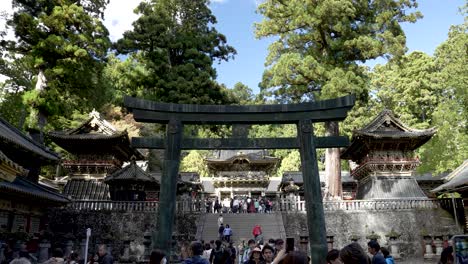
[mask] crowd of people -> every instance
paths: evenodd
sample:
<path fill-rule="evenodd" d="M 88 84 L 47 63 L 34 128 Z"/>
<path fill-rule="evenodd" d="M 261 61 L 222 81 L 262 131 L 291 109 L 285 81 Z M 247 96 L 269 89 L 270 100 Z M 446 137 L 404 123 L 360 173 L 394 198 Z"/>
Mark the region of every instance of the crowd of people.
<path fill-rule="evenodd" d="M 72 252 L 69 256 L 65 257 L 62 248 L 56 248 L 52 250 L 52 256 L 41 264 L 83 264 L 85 263 L 76 252 Z M 97 254 L 89 256 L 86 264 L 113 264 L 114 260 L 111 254 L 107 250 L 107 245 L 101 244 L 103 245 L 99 245 Z M 5 252 L 8 254 L 4 254 L 5 259 L 1 260 L 1 264 L 26 264 L 37 263 L 37 259 L 33 258 L 30 254 L 19 254 L 17 258 L 14 258 L 12 254 L 10 256 L 9 252 Z"/>
<path fill-rule="evenodd" d="M 205 203 L 205 208 L 207 213 L 271 213 L 273 210 L 273 201 L 265 197 L 252 198 L 250 197 L 243 198 L 239 197 L 230 198 L 226 198 L 220 201 L 217 197 L 214 199 L 206 198 Z"/>

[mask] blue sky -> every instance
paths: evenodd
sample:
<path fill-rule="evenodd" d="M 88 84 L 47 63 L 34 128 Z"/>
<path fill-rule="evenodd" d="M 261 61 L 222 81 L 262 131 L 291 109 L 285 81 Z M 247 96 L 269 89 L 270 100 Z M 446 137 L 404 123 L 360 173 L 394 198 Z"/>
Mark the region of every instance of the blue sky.
<path fill-rule="evenodd" d="M 247 85 L 257 93 L 258 91 L 258 84 L 261 80 L 263 72 L 265 68 L 264 64 L 268 51 L 268 46 L 271 40 L 256 40 L 254 34 L 254 23 L 262 21 L 262 16 L 255 13 L 257 4 L 255 0 L 218 0 L 211 3 L 211 8 L 218 21 L 216 26 L 217 30 L 226 36 L 229 44 L 237 50 L 237 54 L 234 60 L 215 65 L 218 73 L 218 81 L 227 85 L 230 89 L 239 81 Z M 420 0 L 418 10 L 422 12 L 425 17 L 412 24 L 408 23 L 402 24 L 407 37 L 407 44 L 409 52 L 417 50 L 432 54 L 437 46 L 445 40 L 446 40 L 448 31 L 451 25 L 463 23 L 463 16 L 459 14 L 458 8 L 464 4 L 464 0 Z M 366 63 L 371 67 L 378 63 L 385 63 L 384 59 Z"/>
<path fill-rule="evenodd" d="M 229 45 L 233 46 L 238 52 L 234 60 L 215 65 L 218 73 L 218 82 L 226 84 L 230 89 L 239 81 L 247 85 L 258 93 L 258 84 L 261 80 L 263 72 L 265 68 L 264 64 L 268 51 L 268 46 L 272 40 L 256 40 L 254 34 L 254 23 L 262 20 L 261 16 L 255 13 L 257 5 L 263 0 L 211 0 L 211 8 L 218 21 L 216 29 L 227 37 Z M 424 14 L 424 18 L 419 20 L 414 24 L 403 24 L 407 37 L 407 44 L 409 52 L 417 50 L 432 54 L 436 47 L 446 39 L 450 25 L 463 23 L 463 17 L 458 12 L 458 8 L 464 4 L 464 0 L 419 0 L 419 10 Z M 131 23 L 138 18 L 132 11 L 141 0 L 111 0 L 105 11 L 104 23 L 110 33 L 111 40 L 115 41 L 121 37 L 124 31 L 132 29 Z M 1 0 L 0 11 L 8 14 L 12 13 L 11 0 Z M 366 63 L 371 66 L 377 63 L 385 63 L 384 59 Z M 0 30 L 4 28 L 3 20 L 0 20 Z M 13 38 L 13 33 L 9 32 L 8 38 Z M 0 82 L 4 78 L 0 76 Z"/>

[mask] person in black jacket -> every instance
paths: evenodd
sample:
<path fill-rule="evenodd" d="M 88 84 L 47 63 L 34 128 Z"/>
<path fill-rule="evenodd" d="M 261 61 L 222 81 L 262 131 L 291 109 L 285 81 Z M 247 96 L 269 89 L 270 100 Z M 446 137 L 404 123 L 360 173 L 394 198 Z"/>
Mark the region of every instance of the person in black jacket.
<path fill-rule="evenodd" d="M 98 249 L 98 257 L 99 255 L 98 262 L 100 264 L 113 264 L 114 261 L 112 255 L 107 252 L 107 246 L 103 244 L 101 244 Z"/>

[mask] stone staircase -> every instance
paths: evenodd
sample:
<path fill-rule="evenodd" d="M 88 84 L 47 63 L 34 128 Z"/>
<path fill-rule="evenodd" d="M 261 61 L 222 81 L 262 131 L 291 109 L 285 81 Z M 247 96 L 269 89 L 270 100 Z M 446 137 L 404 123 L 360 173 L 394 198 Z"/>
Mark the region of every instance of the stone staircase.
<path fill-rule="evenodd" d="M 240 243 L 244 240 L 246 244 L 249 239 L 253 238 L 252 233 L 252 229 L 258 223 L 262 228 L 264 240 L 266 242 L 271 238 L 275 239 L 280 238 L 285 239 L 286 235 L 282 218 L 281 213 L 276 212 L 269 214 L 223 214 L 224 224 L 229 224 L 233 231 L 232 241 L 236 243 Z M 199 225 L 197 228 L 197 240 L 203 240 L 206 242 L 218 239 L 218 226 L 217 224 L 218 214 L 205 214 L 200 217 Z"/>

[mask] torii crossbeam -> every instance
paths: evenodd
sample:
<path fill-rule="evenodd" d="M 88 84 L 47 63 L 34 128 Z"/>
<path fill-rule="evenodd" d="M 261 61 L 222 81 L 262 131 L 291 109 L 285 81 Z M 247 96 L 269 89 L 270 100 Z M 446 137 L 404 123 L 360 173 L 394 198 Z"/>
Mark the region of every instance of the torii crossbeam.
<path fill-rule="evenodd" d="M 197 105 L 161 103 L 130 97 L 124 97 L 124 104 L 133 114 L 135 121 L 166 124 L 166 135 L 164 139 L 152 137 L 132 138 L 132 146 L 139 148 L 165 149 L 160 192 L 160 204 L 158 214 L 159 229 L 156 235 L 154 247 L 170 252 L 172 234 L 175 209 L 177 178 L 180 162 L 180 154 L 182 149 L 300 149 L 301 165 L 304 183 L 304 188 L 312 263 L 324 263 L 327 250 L 325 222 L 316 154 L 316 148 L 345 147 L 349 145 L 348 137 L 314 137 L 312 122 L 341 121 L 345 119 L 349 110 L 354 106 L 355 97 L 351 95 L 334 99 L 300 104 L 254 105 L 241 106 L 225 105 Z M 183 139 L 182 134 L 184 124 L 206 125 L 207 124 L 296 124 L 298 133 L 296 138 L 269 138 L 247 139 L 232 138 L 224 139 L 199 139 L 193 138 Z"/>

